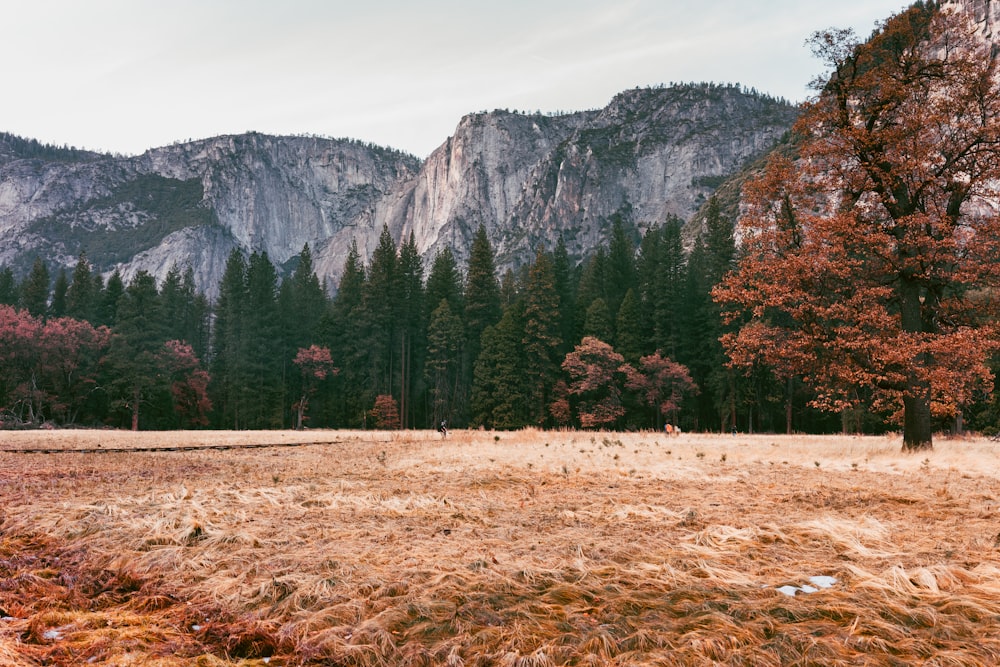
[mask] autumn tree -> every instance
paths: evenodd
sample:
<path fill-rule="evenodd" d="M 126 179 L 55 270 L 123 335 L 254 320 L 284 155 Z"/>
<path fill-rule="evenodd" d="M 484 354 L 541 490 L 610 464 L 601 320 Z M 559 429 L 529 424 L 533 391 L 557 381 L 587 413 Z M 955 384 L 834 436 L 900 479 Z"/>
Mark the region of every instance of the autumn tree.
<path fill-rule="evenodd" d="M 296 430 L 302 430 L 304 418 L 310 396 L 315 393 L 318 384 L 340 371 L 335 367 L 329 348 L 312 345 L 307 348 L 299 348 L 293 362 L 299 369 L 302 376 L 302 388 L 300 397 L 293 407 L 296 411 Z"/>
<path fill-rule="evenodd" d="M 668 418 L 672 424 L 677 424 L 677 416 L 685 397 L 698 393 L 698 388 L 692 379 L 686 367 L 664 356 L 658 351 L 653 354 L 644 356 L 640 359 L 637 369 L 630 366 L 626 369 L 627 378 L 626 387 L 638 393 L 642 403 L 654 409 L 657 417 L 657 428 L 661 424 L 664 417 Z"/>
<path fill-rule="evenodd" d="M 568 393 L 577 398 L 580 424 L 585 428 L 602 428 L 611 426 L 625 415 L 625 409 L 622 402 L 622 390 L 630 368 L 624 361 L 623 356 L 615 351 L 610 345 L 596 338 L 587 336 L 567 355 L 562 363 L 562 368 L 570 378 Z M 556 403 L 549 408 L 557 418 L 562 409 L 557 396 Z"/>
<path fill-rule="evenodd" d="M 164 345 L 157 358 L 159 375 L 168 383 L 169 392 L 172 399 L 175 421 L 173 425 L 183 427 L 205 426 L 209 423 L 208 416 L 212 406 L 208 393 L 209 377 L 196 355 L 193 347 L 185 341 L 177 340 L 168 340 Z"/>
<path fill-rule="evenodd" d="M 764 174 L 746 190 L 746 212 L 742 221 L 743 257 L 738 269 L 715 293 L 734 318 L 746 318 L 743 327 L 724 341 L 735 363 L 746 366 L 761 358 L 784 375 L 801 374 L 817 391 L 816 406 L 838 411 L 857 405 L 859 388 L 870 394 L 873 407 L 900 416 L 905 450 L 932 447 L 932 416 L 954 416 L 977 390 L 991 387 L 992 377 L 986 361 L 997 345 L 993 298 L 1000 280 L 1000 216 L 996 215 L 1000 181 L 1000 97 L 996 55 L 975 33 L 967 15 L 938 8 L 937 3 L 920 3 L 893 17 L 865 44 L 858 44 L 848 31 L 827 31 L 814 36 L 814 48 L 833 70 L 816 98 L 805 107 L 796 126 L 800 159 L 773 158 Z"/>
<path fill-rule="evenodd" d="M 399 430 L 400 424 L 398 404 L 395 398 L 389 394 L 381 394 L 376 397 L 374 406 L 371 411 L 374 427 L 381 430 Z"/>

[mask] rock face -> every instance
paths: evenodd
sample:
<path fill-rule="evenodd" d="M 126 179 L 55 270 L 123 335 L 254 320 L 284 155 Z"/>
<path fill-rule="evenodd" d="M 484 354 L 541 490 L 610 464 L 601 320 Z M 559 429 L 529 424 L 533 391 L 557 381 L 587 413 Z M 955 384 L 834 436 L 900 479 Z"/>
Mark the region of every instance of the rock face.
<path fill-rule="evenodd" d="M 797 109 L 781 101 L 728 86 L 692 85 L 626 91 L 603 109 L 558 116 L 532 115 L 498 111 L 465 116 L 452 136 L 423 162 L 408 154 L 351 141 L 252 134 L 225 136 L 155 149 L 131 158 L 46 147 L 8 135 L 0 135 L 0 262 L 23 274 L 37 255 L 54 267 L 73 265 L 82 250 L 103 273 L 119 268 L 126 279 L 144 269 L 161 279 L 172 265 L 192 265 L 198 287 L 213 296 L 230 250 L 264 251 L 279 268 L 309 243 L 318 273 L 335 286 L 352 241 L 364 257 L 373 249 L 384 224 L 397 240 L 413 236 L 426 261 L 447 245 L 464 262 L 477 227 L 484 224 L 503 268 L 529 261 L 538 243 L 551 247 L 561 235 L 571 254 L 582 256 L 604 240 L 616 218 L 638 233 L 672 215 L 688 219 L 726 177 L 770 148 L 793 122 Z"/>

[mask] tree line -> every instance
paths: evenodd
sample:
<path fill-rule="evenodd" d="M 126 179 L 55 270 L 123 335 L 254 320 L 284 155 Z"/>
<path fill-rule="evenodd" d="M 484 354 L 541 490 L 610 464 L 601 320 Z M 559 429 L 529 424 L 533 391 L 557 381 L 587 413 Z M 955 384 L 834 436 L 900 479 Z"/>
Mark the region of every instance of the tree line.
<path fill-rule="evenodd" d="M 448 247 L 437 253 L 426 272 L 412 237 L 397 245 L 386 228 L 369 259 L 351 246 L 335 296 L 316 276 L 308 244 L 284 281 L 265 253 L 230 254 L 213 305 L 195 289 L 192 270 L 172 269 L 161 284 L 141 270 L 126 284 L 116 271 L 105 281 L 82 255 L 71 274 L 62 269 L 53 280 L 40 259 L 20 284 L 9 269 L 0 270 L 0 419 L 8 424 L 106 425 L 146 429 L 205 427 L 240 429 L 310 427 L 395 428 L 474 427 L 513 429 L 529 426 L 634 429 L 777 431 L 880 431 L 892 426 L 872 406 L 856 403 L 834 413 L 819 411 L 817 392 L 775 360 L 754 359 L 733 367 L 722 343 L 740 330 L 740 323 L 729 322 L 711 294 L 738 265 L 733 224 L 710 199 L 703 229 L 687 253 L 682 242 L 682 221 L 672 216 L 639 237 L 620 215 L 612 218 L 608 242 L 577 263 L 560 240 L 552 249 L 538 248 L 531 263 L 499 275 L 485 228 L 478 228 L 464 273 Z M 990 421 L 991 409 L 988 403 L 969 413 L 972 423 Z"/>
<path fill-rule="evenodd" d="M 687 430 L 831 430 L 839 423 L 807 405 L 810 398 L 802 386 L 780 382 L 760 368 L 749 374 L 729 368 L 720 340 L 726 328 L 710 292 L 735 265 L 733 225 L 711 201 L 703 230 L 688 253 L 681 244 L 682 221 L 672 216 L 639 237 L 619 215 L 612 219 L 608 242 L 577 263 L 560 240 L 553 249 L 538 248 L 532 262 L 499 276 L 485 228 L 478 229 L 464 273 L 449 248 L 439 252 L 426 270 L 412 237 L 397 245 L 386 228 L 369 259 L 351 247 L 334 297 L 315 275 L 309 246 L 304 246 L 290 275 L 283 280 L 265 253 L 230 254 L 213 305 L 195 289 L 192 271 L 173 268 L 160 284 L 142 270 L 126 283 L 116 271 L 105 281 L 82 255 L 70 275 L 62 269 L 54 279 L 40 259 L 20 284 L 9 269 L 0 270 L 0 419 L 9 424 L 56 423 L 151 429 L 206 427 L 242 429 L 299 427 L 426 428 L 439 426 L 511 429 L 523 427 L 662 428 L 668 423 Z"/>

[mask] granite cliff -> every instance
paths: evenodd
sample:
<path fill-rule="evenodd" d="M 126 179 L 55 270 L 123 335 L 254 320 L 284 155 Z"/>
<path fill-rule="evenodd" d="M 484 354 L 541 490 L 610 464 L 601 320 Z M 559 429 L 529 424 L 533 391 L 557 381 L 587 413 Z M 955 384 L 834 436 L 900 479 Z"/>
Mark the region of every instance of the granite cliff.
<path fill-rule="evenodd" d="M 638 234 L 672 214 L 687 220 L 726 177 L 769 150 L 794 121 L 796 109 L 788 103 L 733 86 L 682 85 L 623 91 L 603 109 L 556 116 L 499 111 L 463 117 L 453 135 L 423 161 L 405 153 L 348 140 L 250 134 L 218 137 L 153 149 L 139 156 L 126 157 L 47 147 L 9 135 L 0 135 L 0 262 L 23 274 L 37 255 L 54 267 L 73 265 L 81 251 L 104 273 L 119 268 L 127 278 L 143 268 L 161 279 L 173 264 L 192 266 L 198 286 L 212 296 L 232 248 L 266 252 L 279 268 L 310 243 L 319 273 L 335 285 L 352 241 L 364 255 L 371 251 L 384 224 L 397 240 L 412 235 L 426 260 L 447 245 L 464 261 L 477 226 L 485 225 L 503 267 L 527 262 L 538 243 L 552 246 L 561 235 L 573 255 L 581 256 L 605 240 L 613 220 L 620 219 Z"/>

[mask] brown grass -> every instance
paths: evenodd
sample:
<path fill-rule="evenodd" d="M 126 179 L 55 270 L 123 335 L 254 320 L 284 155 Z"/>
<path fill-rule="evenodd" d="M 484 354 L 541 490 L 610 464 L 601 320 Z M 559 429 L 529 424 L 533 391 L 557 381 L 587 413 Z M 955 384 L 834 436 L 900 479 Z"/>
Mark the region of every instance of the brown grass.
<path fill-rule="evenodd" d="M 663 435 L 568 432 L 455 432 L 444 442 L 435 433 L 275 432 L 136 434 L 101 431 L 3 432 L 0 458 L 0 665 L 450 665 L 903 665 L 987 665 L 1000 663 L 1000 527 L 996 519 L 1000 470 L 993 443 L 979 440 L 938 441 L 934 452 L 906 455 L 895 438 Z M 36 446 L 72 449 L 297 442 L 327 443 L 288 449 L 92 454 L 13 454 L 1 450 Z M 816 574 L 836 577 L 834 587 L 788 597 L 777 587 L 806 585 Z"/>

